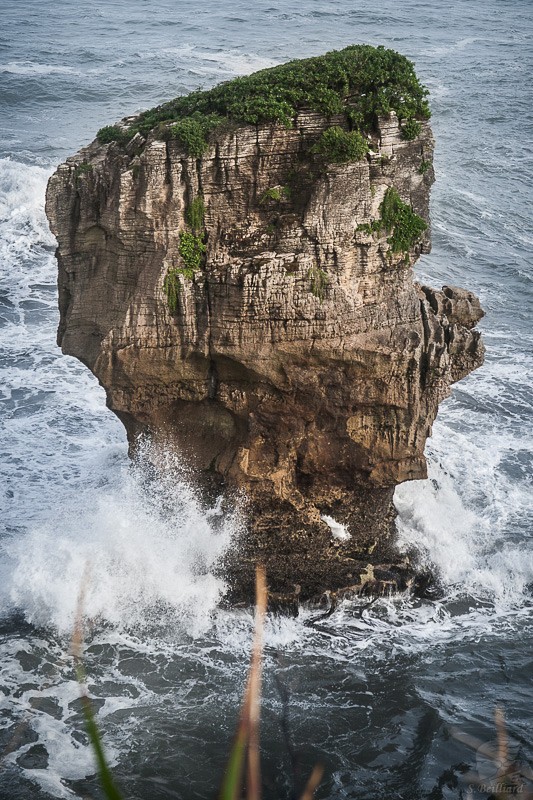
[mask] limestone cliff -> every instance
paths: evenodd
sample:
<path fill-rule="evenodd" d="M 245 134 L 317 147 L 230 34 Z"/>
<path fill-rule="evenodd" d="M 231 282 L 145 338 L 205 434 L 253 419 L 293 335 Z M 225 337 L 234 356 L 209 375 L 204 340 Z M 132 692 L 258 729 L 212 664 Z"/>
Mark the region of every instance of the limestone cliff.
<path fill-rule="evenodd" d="M 59 342 L 64 352 L 83 360 L 106 389 L 108 405 L 123 420 L 131 440 L 144 428 L 174 443 L 199 475 L 220 481 L 227 490 L 244 490 L 249 530 L 228 564 L 236 596 L 245 595 L 251 585 L 251 564 L 258 558 L 266 563 L 271 589 L 288 593 L 298 584 L 303 597 L 372 580 L 400 585 L 409 571 L 393 547 L 394 519 L 392 496 L 398 482 L 426 477 L 424 446 L 439 405 L 454 383 L 482 363 L 483 347 L 474 326 L 482 315 L 478 300 L 469 292 L 448 286 L 439 291 L 416 285 L 411 267 L 421 253 L 430 251 L 429 227 L 407 246 L 396 247 L 392 227 L 382 222 L 391 191 L 402 214 L 407 208 L 429 223 L 429 193 L 433 179 L 433 139 L 428 122 L 421 119 L 413 137 L 407 139 L 395 111 L 379 115 L 366 135 L 368 153 L 358 159 L 332 163 L 315 147 L 325 129 L 349 127 L 344 114 L 328 116 L 301 107 L 291 127 L 277 122 L 227 124 L 209 134 L 207 148 L 198 158 L 177 138 L 137 133 L 128 143 L 93 143 L 59 167 L 48 183 L 47 214 L 58 243 L 60 323 Z M 324 515 L 344 526 L 352 538 L 335 539 Z M 184 233 L 199 247 L 195 263 L 187 260 Z"/>

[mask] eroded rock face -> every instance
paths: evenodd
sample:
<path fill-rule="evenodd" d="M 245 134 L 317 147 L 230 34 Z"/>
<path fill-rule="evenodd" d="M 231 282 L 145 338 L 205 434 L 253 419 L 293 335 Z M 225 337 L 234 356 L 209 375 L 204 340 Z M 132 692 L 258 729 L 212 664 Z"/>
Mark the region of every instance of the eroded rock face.
<path fill-rule="evenodd" d="M 426 122 L 415 141 L 403 141 L 396 116 L 381 120 L 368 157 L 351 164 L 327 164 L 309 155 L 311 145 L 331 121 L 302 111 L 293 130 L 279 125 L 243 126 L 218 134 L 203 159 L 188 158 L 177 142 L 136 138 L 126 149 L 94 143 L 59 167 L 48 184 L 47 213 L 58 242 L 60 322 L 59 342 L 64 352 L 83 360 L 106 389 L 108 404 L 125 423 L 131 440 L 144 428 L 173 441 L 198 474 L 220 480 L 227 488 L 246 491 L 248 532 L 229 564 L 236 597 L 251 589 L 252 563 L 258 558 L 266 563 L 271 589 L 290 593 L 298 584 L 303 597 L 349 585 L 400 585 L 410 572 L 393 548 L 394 514 L 391 497 L 398 482 L 426 477 L 424 446 L 440 403 L 453 383 L 483 363 L 483 346 L 474 327 L 483 314 L 473 294 L 450 286 L 437 291 L 415 284 L 411 264 L 429 248 L 429 233 L 408 255 L 391 253 L 387 230 L 372 232 L 359 227 L 380 217 L 380 206 L 389 186 L 427 222 L 434 139 Z M 179 235 L 186 227 L 186 210 L 199 194 L 205 201 L 205 265 L 191 276 L 181 275 L 176 313 L 171 313 L 163 284 L 168 269 L 180 264 Z M 321 516 L 328 515 L 346 527 L 352 538 L 337 541 Z"/>

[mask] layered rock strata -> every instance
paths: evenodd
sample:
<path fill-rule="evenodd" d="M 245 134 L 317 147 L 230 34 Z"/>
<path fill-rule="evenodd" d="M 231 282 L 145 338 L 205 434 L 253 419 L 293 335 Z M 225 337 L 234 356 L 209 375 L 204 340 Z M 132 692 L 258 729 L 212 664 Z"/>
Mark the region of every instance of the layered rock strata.
<path fill-rule="evenodd" d="M 369 138 L 370 153 L 359 161 L 333 164 L 312 155 L 313 144 L 325 127 L 346 122 L 303 110 L 291 129 L 279 124 L 235 125 L 214 135 L 203 158 L 189 157 L 179 141 L 137 136 L 125 147 L 95 142 L 59 167 L 48 185 L 47 214 L 58 244 L 60 322 L 58 340 L 63 350 L 86 364 L 106 390 L 108 406 L 123 420 L 131 440 L 144 429 L 173 443 L 201 480 L 210 479 L 245 498 L 246 533 L 226 565 L 236 599 L 251 593 L 254 561 L 265 562 L 272 591 L 308 597 L 344 587 L 403 588 L 413 574 L 405 559 L 395 551 L 393 493 L 398 482 L 426 477 L 424 446 L 440 403 L 450 392 L 450 385 L 481 365 L 484 348 L 474 327 L 482 315 L 478 300 L 469 292 L 449 286 L 439 291 L 417 285 L 411 268 L 421 253 L 430 251 L 429 228 L 409 252 L 393 252 L 389 231 L 378 225 L 386 193 L 391 188 L 428 223 L 434 138 L 426 121 L 414 141 L 404 140 L 395 113 L 383 117 Z M 206 251 L 200 267 L 184 269 L 179 237 L 189 227 L 187 211 L 200 195 L 205 206 L 201 235 Z M 177 281 L 176 306 L 171 309 L 164 286 L 170 270 Z"/>

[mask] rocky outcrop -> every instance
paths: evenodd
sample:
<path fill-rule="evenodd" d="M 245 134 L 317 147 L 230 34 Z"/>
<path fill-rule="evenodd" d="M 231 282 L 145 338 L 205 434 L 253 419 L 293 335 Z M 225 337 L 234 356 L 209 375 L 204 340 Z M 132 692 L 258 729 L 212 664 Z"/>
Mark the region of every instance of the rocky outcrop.
<path fill-rule="evenodd" d="M 421 253 L 430 251 L 429 229 L 408 252 L 392 250 L 390 230 L 378 225 L 386 192 L 391 188 L 427 222 L 434 138 L 426 121 L 414 141 L 404 140 L 395 114 L 382 118 L 370 138 L 370 153 L 359 161 L 333 164 L 312 155 L 312 145 L 327 126 L 346 123 L 301 110 L 293 129 L 278 124 L 236 125 L 215 134 L 203 158 L 189 157 L 178 141 L 137 136 L 126 148 L 95 142 L 59 167 L 48 186 L 47 213 L 58 244 L 60 321 L 59 342 L 64 352 L 83 360 L 105 388 L 109 407 L 121 417 L 131 440 L 144 428 L 176 445 L 198 476 L 239 492 L 246 505 L 247 532 L 227 564 L 236 598 L 250 590 L 255 560 L 266 562 L 271 589 L 308 597 L 328 589 L 403 586 L 412 571 L 394 548 L 393 490 L 399 482 L 426 477 L 424 446 L 441 400 L 450 393 L 450 385 L 481 364 L 484 350 L 475 326 L 483 312 L 473 294 L 450 286 L 437 291 L 416 284 L 411 267 Z M 184 269 L 179 236 L 188 226 L 187 210 L 199 195 L 206 205 L 201 237 L 207 249 L 200 268 Z M 170 269 L 177 283 L 176 310 L 171 309 L 163 284 Z"/>

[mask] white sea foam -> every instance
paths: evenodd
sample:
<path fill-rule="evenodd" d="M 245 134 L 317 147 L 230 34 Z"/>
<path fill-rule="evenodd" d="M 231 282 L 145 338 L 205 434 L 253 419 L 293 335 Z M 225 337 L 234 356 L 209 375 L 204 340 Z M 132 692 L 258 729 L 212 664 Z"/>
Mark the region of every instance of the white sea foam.
<path fill-rule="evenodd" d="M 461 51 L 466 49 L 477 42 L 484 41 L 479 37 L 464 37 L 456 41 L 445 45 L 441 45 L 428 48 L 427 55 L 432 56 L 445 56 L 456 51 Z"/>
<path fill-rule="evenodd" d="M 533 555 L 526 540 L 509 538 L 509 530 L 525 520 L 531 508 L 526 477 L 508 477 L 502 469 L 502 462 L 511 454 L 531 447 L 531 440 L 511 437 L 508 430 L 490 431 L 490 435 L 478 437 L 473 431 L 455 429 L 444 412 L 435 425 L 434 440 L 430 443 L 429 474 L 430 480 L 403 484 L 396 489 L 395 500 L 399 513 L 400 543 L 405 547 L 411 545 L 423 550 L 432 564 L 436 565 L 444 582 L 451 589 L 491 601 L 505 608 L 523 601 L 533 580 Z"/>
<path fill-rule="evenodd" d="M 279 62 L 272 59 L 259 56 L 254 53 L 243 52 L 239 50 L 233 49 L 214 51 L 192 45 L 187 45 L 177 48 L 166 48 L 159 53 L 173 57 L 179 62 L 185 61 L 189 64 L 193 62 L 194 70 L 216 75 L 244 75 L 259 70 L 274 66 Z"/>
<path fill-rule="evenodd" d="M 247 74 L 274 66 L 279 62 L 273 59 L 260 56 L 254 53 L 233 49 L 216 51 L 192 44 L 184 44 L 178 47 L 167 47 L 157 50 L 143 50 L 134 55 L 142 61 L 152 61 L 165 64 L 171 62 L 176 70 L 182 70 L 184 75 L 196 75 L 199 79 L 218 80 Z"/>
<path fill-rule="evenodd" d="M 341 541 L 345 541 L 351 538 L 351 535 L 345 526 L 338 522 L 332 517 L 328 515 L 322 515 L 321 518 L 328 526 L 330 529 L 333 537 Z"/>
<path fill-rule="evenodd" d="M 36 76 L 79 74 L 75 69 L 69 66 L 63 65 L 42 64 L 31 61 L 14 61 L 4 64 L 0 64 L 0 72 L 23 76 Z"/>
<path fill-rule="evenodd" d="M 167 451 L 161 459 L 152 450 L 135 466 L 120 470 L 115 483 L 97 492 L 91 486 L 89 492 L 69 496 L 64 508 L 52 519 L 11 540 L 5 547 L 5 555 L 12 565 L 11 576 L 1 590 L 4 607 L 21 608 L 28 621 L 38 625 L 51 625 L 64 633 L 72 630 L 80 588 L 87 579 L 85 614 L 98 625 L 103 623 L 131 629 L 181 628 L 197 636 L 210 624 L 210 616 L 220 599 L 225 587 L 221 579 L 214 576 L 212 569 L 229 544 L 236 520 L 227 515 L 216 530 L 175 460 Z M 152 461 L 148 468 L 145 459 Z M 83 578 L 88 567 L 88 578 Z"/>
<path fill-rule="evenodd" d="M 54 246 L 55 241 L 50 232 L 44 213 L 44 193 L 50 170 L 37 166 L 24 164 L 7 158 L 0 158 L 0 257 L 3 267 L 0 276 L 3 285 L 13 288 L 13 281 L 26 283 L 30 280 L 35 281 L 42 277 L 40 264 L 32 264 L 32 273 L 25 259 L 38 255 L 41 248 Z M 48 265 L 46 278 L 52 277 Z"/>
<path fill-rule="evenodd" d="M 15 693 L 16 701 L 6 702 L 5 713 L 15 708 L 19 721 L 19 734 L 30 728 L 38 737 L 38 741 L 45 744 L 49 762 L 46 768 L 27 770 L 28 777 L 56 798 L 69 798 L 77 796 L 65 786 L 64 780 L 78 780 L 95 772 L 96 765 L 92 749 L 86 746 L 81 746 L 79 740 L 72 736 L 72 718 L 80 696 L 80 687 L 75 678 L 72 661 L 66 648 L 49 640 L 45 641 L 32 637 L 29 641 L 22 642 L 15 640 L 3 644 L 1 652 L 3 669 L 2 682 L 9 691 Z M 4 767 L 15 762 L 33 746 L 33 742 L 16 747 L 12 752 L 3 753 Z M 23 663 L 25 653 L 41 662 L 38 668 L 34 668 L 31 683 Z M 118 752 L 106 738 L 106 757 L 111 765 L 115 763 Z M 123 697 L 123 707 L 136 705 L 131 697 Z"/>

